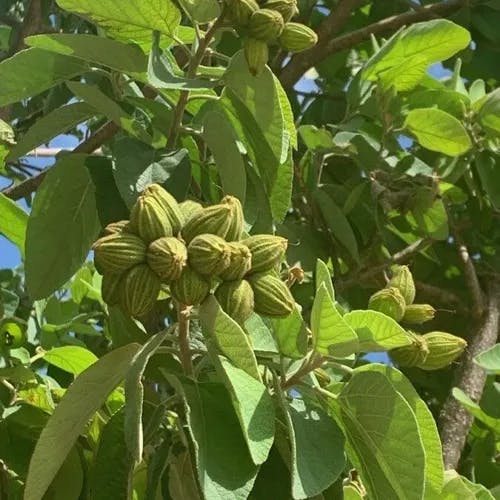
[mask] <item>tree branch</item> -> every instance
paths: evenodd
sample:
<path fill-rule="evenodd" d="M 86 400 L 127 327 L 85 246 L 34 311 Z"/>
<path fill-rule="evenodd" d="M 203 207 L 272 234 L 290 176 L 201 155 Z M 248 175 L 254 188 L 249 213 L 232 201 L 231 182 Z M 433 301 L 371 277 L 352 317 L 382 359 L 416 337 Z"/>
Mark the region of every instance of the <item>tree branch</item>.
<path fill-rule="evenodd" d="M 424 6 L 417 11 L 411 11 L 383 19 L 365 27 L 334 38 L 322 38 L 320 35 L 318 44 L 313 48 L 293 56 L 288 64 L 283 69 L 280 75 L 280 81 L 285 88 L 291 89 L 306 71 L 331 55 L 354 46 L 370 38 L 370 36 L 389 31 L 394 31 L 406 25 L 440 16 L 448 15 L 454 12 L 466 4 L 468 0 L 452 0 L 450 1 Z M 324 23 L 333 24 L 335 16 L 329 15 Z M 344 0 L 343 4 L 355 5 L 357 3 Z M 330 30 L 330 37 L 336 32 Z M 340 29 L 344 26 L 340 24 Z M 338 10 L 342 4 L 339 4 Z"/>
<path fill-rule="evenodd" d="M 471 329 L 473 333 L 468 348 L 462 356 L 459 368 L 457 369 L 455 385 L 467 394 L 473 401 L 478 402 L 482 395 L 486 379 L 486 373 L 482 368 L 474 363 L 474 357 L 495 345 L 498 335 L 500 308 L 500 284 L 496 281 L 488 282 L 486 297 L 486 316 L 481 321 L 475 321 Z M 450 394 L 444 404 L 439 417 L 439 424 L 443 450 L 443 457 L 446 469 L 456 469 L 458 464 L 474 417 Z"/>
<path fill-rule="evenodd" d="M 457 295 L 450 291 L 442 288 L 418 281 L 414 281 L 419 299 L 419 302 L 426 302 L 449 309 L 451 308 L 460 314 L 465 316 L 469 314 L 469 309 L 465 303 Z"/>

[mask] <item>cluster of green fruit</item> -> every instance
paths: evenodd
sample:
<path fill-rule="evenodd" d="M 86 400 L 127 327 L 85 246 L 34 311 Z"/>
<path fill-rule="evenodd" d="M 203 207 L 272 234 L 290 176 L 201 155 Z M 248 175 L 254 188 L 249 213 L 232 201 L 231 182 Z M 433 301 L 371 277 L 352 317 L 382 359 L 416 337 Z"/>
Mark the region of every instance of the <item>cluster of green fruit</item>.
<path fill-rule="evenodd" d="M 436 311 L 430 304 L 413 304 L 416 293 L 413 275 L 407 266 L 395 266 L 392 277 L 385 288 L 373 294 L 369 301 L 369 308 L 381 312 L 399 322 L 409 325 L 422 324 L 434 318 Z M 416 367 L 426 370 L 437 370 L 447 366 L 460 356 L 467 344 L 465 340 L 445 332 L 435 331 L 420 335 L 411 331 L 407 331 L 412 343 L 408 346 L 390 350 L 391 358 L 399 365 L 405 367 Z"/>
<path fill-rule="evenodd" d="M 109 224 L 105 230 L 105 235 L 94 244 L 94 258 L 97 270 L 103 274 L 102 289 L 103 300 L 109 305 L 120 305 L 125 312 L 135 317 L 141 317 L 152 310 L 163 284 L 169 286 L 171 296 L 182 305 L 199 305 L 215 288 L 215 295 L 224 311 L 241 324 L 254 312 L 271 317 L 287 316 L 295 308 L 295 302 L 288 288 L 276 272 L 286 253 L 287 240 L 277 236 L 263 234 L 243 237 L 243 213 L 239 199 L 226 195 L 219 204 L 206 207 L 192 201 L 179 203 L 159 185 L 154 184 L 147 187 L 138 198 L 131 211 L 130 220 Z"/>
<path fill-rule="evenodd" d="M 316 33 L 308 27 L 300 23 L 291 22 L 292 17 L 298 13 L 297 0 L 268 0 L 264 1 L 248 0 L 226 0 L 227 10 L 227 16 L 233 25 L 244 39 L 244 52 L 250 71 L 255 75 L 261 74 L 269 58 L 269 45 L 276 44 L 285 51 L 294 53 L 306 50 L 314 46 L 318 40 Z"/>

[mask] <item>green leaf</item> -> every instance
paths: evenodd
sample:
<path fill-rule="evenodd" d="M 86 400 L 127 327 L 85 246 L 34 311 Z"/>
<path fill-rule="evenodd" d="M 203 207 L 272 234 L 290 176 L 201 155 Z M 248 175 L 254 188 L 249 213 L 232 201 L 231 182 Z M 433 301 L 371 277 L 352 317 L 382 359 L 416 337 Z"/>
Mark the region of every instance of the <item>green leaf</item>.
<path fill-rule="evenodd" d="M 215 365 L 221 375 L 225 385 L 231 396 L 232 402 L 236 413 L 250 454 L 254 464 L 259 465 L 266 461 L 274 440 L 275 414 L 273 402 L 266 386 L 240 369 L 235 367 L 223 357 L 214 355 Z"/>
<path fill-rule="evenodd" d="M 151 45 L 153 31 L 158 31 L 170 38 L 175 35 L 181 19 L 181 13 L 171 0 L 161 0 L 157 1 L 147 0 L 129 0 L 125 3 L 117 4 L 115 0 L 58 0 L 59 6 L 66 10 L 79 14 L 83 17 L 89 18 L 106 30 L 111 37 L 128 43 L 134 42 L 149 49 Z"/>
<path fill-rule="evenodd" d="M 280 80 L 273 74 L 274 82 L 278 96 L 279 101 L 281 110 L 283 117 L 285 129 L 288 134 L 288 139 L 289 137 L 291 147 L 296 149 L 298 145 L 297 131 L 296 129 L 294 116 L 292 108 L 286 92 L 282 86 Z"/>
<path fill-rule="evenodd" d="M 280 402 L 288 429 L 291 452 L 292 498 L 296 499 L 309 498 L 319 494 L 328 487 L 338 478 L 345 466 L 344 445 L 344 436 L 336 423 L 329 415 L 319 408 L 299 399 L 294 399 L 287 404 L 281 397 Z"/>
<path fill-rule="evenodd" d="M 331 133 L 327 130 L 322 128 L 320 129 L 313 125 L 301 125 L 298 130 L 300 137 L 308 149 L 314 151 L 330 151 L 333 147 L 333 139 Z"/>
<path fill-rule="evenodd" d="M 78 375 L 95 363 L 98 359 L 92 352 L 82 347 L 76 346 L 62 346 L 64 347 L 53 348 L 44 354 L 44 360 L 50 364 L 75 375 Z"/>
<path fill-rule="evenodd" d="M 311 327 L 313 343 L 313 349 L 321 354 L 327 354 L 338 357 L 344 357 L 359 351 L 358 337 L 347 321 L 345 321 L 338 311 L 327 289 L 326 285 L 323 282 L 319 287 L 314 300 L 311 315 Z"/>
<path fill-rule="evenodd" d="M 204 0 L 201 2 L 197 0 L 179 0 L 179 2 L 190 18 L 195 22 L 200 24 L 204 24 L 216 18 L 220 12 L 220 7 L 217 0 Z"/>
<path fill-rule="evenodd" d="M 372 352 L 385 351 L 399 347 L 407 346 L 411 344 L 410 338 L 402 327 L 393 319 L 377 311 L 365 310 L 356 310 L 348 313 L 343 316 L 343 320 L 356 332 L 359 340 L 359 352 Z"/>
<path fill-rule="evenodd" d="M 89 66 L 84 62 L 76 58 L 65 56 L 34 48 L 30 48 L 19 52 L 0 63 L 0 80 L 2 84 L 0 90 L 0 106 L 4 106 L 38 94 L 64 81 L 72 78 L 89 70 Z"/>
<path fill-rule="evenodd" d="M 111 417 L 102 430 L 100 434 L 99 444 L 96 452 L 94 461 L 90 469 L 89 478 L 90 499 L 94 500 L 108 500 L 112 498 L 128 498 L 131 478 L 135 464 L 134 460 L 126 446 L 124 430 L 125 412 L 121 409 Z"/>
<path fill-rule="evenodd" d="M 466 29 L 445 19 L 437 19 L 424 22 L 416 23 L 404 30 L 398 32 L 377 52 L 366 63 L 362 74 L 363 78 L 374 81 L 393 68 L 403 70 L 412 74 L 412 82 L 415 86 L 423 77 L 427 66 L 433 63 L 446 60 L 470 44 L 470 34 Z M 398 84 L 405 75 L 398 75 L 398 70 L 391 72 Z M 409 89 L 413 86 L 406 85 L 405 89 Z"/>
<path fill-rule="evenodd" d="M 318 189 L 313 192 L 314 198 L 318 204 L 326 223 L 335 239 L 348 251 L 353 259 L 357 262 L 359 261 L 359 254 L 358 245 L 354 233 L 350 224 L 340 207 L 338 207 L 330 196 L 323 190 Z"/>
<path fill-rule="evenodd" d="M 217 83 L 214 81 L 183 77 L 181 71 L 177 66 L 175 59 L 171 53 L 167 51 L 163 52 L 159 45 L 160 39 L 159 34 L 155 32 L 153 39 L 153 45 L 149 57 L 147 78 L 150 85 L 158 89 L 181 89 L 186 90 L 207 89 L 212 87 Z"/>
<path fill-rule="evenodd" d="M 0 233 L 17 246 L 23 257 L 25 252 L 25 242 L 28 219 L 26 212 L 13 201 L 6 197 L 4 194 L 0 193 L 0 212 L 2 215 L 0 219 Z"/>
<path fill-rule="evenodd" d="M 434 418 L 426 403 L 422 400 L 408 379 L 406 379 L 402 373 L 394 368 L 386 365 L 371 363 L 370 364 L 357 368 L 355 372 L 376 372 L 384 374 L 390 381 L 397 392 L 403 397 L 413 410 L 417 421 L 420 435 L 425 452 L 425 498 L 434 499 L 440 498 L 439 496 L 443 487 L 444 477 L 444 466 L 442 456 L 442 450 L 440 438 Z"/>
<path fill-rule="evenodd" d="M 486 151 L 480 151 L 475 158 L 475 165 L 483 188 L 495 209 L 500 209 L 500 175 L 499 177 L 500 168 L 497 162 L 496 156 Z"/>
<path fill-rule="evenodd" d="M 68 88 L 78 97 L 82 99 L 91 106 L 99 113 L 101 113 L 135 137 L 149 144 L 152 140 L 148 134 L 138 121 L 132 116 L 125 112 L 119 104 L 98 89 L 97 85 L 91 85 L 78 82 L 67 82 Z"/>
<path fill-rule="evenodd" d="M 62 158 L 49 170 L 34 199 L 32 211 L 28 220 L 26 240 L 26 279 L 29 292 L 33 299 L 45 298 L 68 281 L 81 266 L 87 257 L 92 244 L 98 236 L 100 230 L 93 184 L 85 164 L 87 157 L 83 155 L 70 155 Z"/>
<path fill-rule="evenodd" d="M 348 443 L 347 449 L 350 460 L 359 471 L 370 498 L 375 500 L 393 498 L 413 500 L 422 499 L 424 493 L 426 458 L 415 414 L 406 400 L 394 387 L 390 380 L 383 373 L 361 371 L 354 373 L 339 395 L 337 403 L 332 403 L 334 411 L 342 424 Z"/>
<path fill-rule="evenodd" d="M 500 89 L 496 89 L 488 95 L 484 100 L 480 101 L 482 103 L 477 112 L 479 121 L 482 126 L 498 135 L 500 132 Z"/>
<path fill-rule="evenodd" d="M 122 348 L 112 351 L 101 358 L 83 373 L 79 375 L 67 391 L 43 430 L 37 443 L 31 459 L 25 489 L 24 500 L 39 500 L 43 495 L 92 415 L 102 404 L 108 395 L 124 377 L 129 367 L 130 362 L 139 348 L 138 344 L 131 344 Z"/>
<path fill-rule="evenodd" d="M 141 380 L 147 365 L 151 357 L 163 342 L 170 331 L 168 328 L 151 337 L 141 348 L 135 355 L 131 362 L 130 366 L 125 379 L 125 396 L 126 400 L 124 429 L 125 431 L 125 440 L 128 450 L 137 464 L 141 461 L 143 452 L 143 433 L 142 418 L 143 408 L 144 388 Z"/>
<path fill-rule="evenodd" d="M 199 314 L 202 327 L 204 334 L 213 339 L 220 350 L 236 367 L 241 369 L 257 380 L 261 382 L 261 377 L 258 369 L 257 362 L 248 337 L 238 323 L 224 312 L 213 295 L 211 295 L 202 303 L 199 309 Z"/>
<path fill-rule="evenodd" d="M 6 160 L 13 160 L 19 158 L 40 145 L 48 142 L 53 138 L 60 134 L 66 133 L 81 123 L 86 121 L 96 115 L 96 110 L 88 104 L 81 102 L 66 105 L 56 109 L 37 120 L 27 131 L 17 143 L 9 152 Z"/>
<path fill-rule="evenodd" d="M 258 469 L 252 462 L 236 415 L 229 396 L 223 385 L 215 383 L 198 383 L 189 379 L 183 379 L 179 382 L 169 376 L 169 381 L 176 387 L 177 391 L 182 393 L 186 404 L 186 416 L 190 435 L 193 443 L 196 459 L 196 468 L 200 484 L 206 500 L 245 500 L 251 491 Z"/>
<path fill-rule="evenodd" d="M 212 152 L 221 181 L 224 193 L 236 196 L 243 204 L 246 196 L 246 176 L 245 165 L 237 144 L 233 128 L 227 117 L 223 112 L 210 111 L 204 115 L 203 124 L 203 137 L 206 143 Z"/>
<path fill-rule="evenodd" d="M 437 240 L 445 240 L 449 237 L 448 216 L 442 199 L 436 197 L 433 189 L 425 187 L 419 188 L 416 193 L 415 198 L 411 206 L 411 213 L 407 213 L 407 219 L 417 227 L 419 231 L 425 236 L 429 236 Z"/>
<path fill-rule="evenodd" d="M 500 344 L 496 344 L 496 345 L 478 355 L 474 358 L 474 362 L 490 373 L 500 375 Z"/>
<path fill-rule="evenodd" d="M 444 500 L 495 500 L 495 497 L 482 485 L 473 483 L 453 470 L 448 470 L 445 474 L 446 482 L 440 498 Z"/>
<path fill-rule="evenodd" d="M 297 306 L 291 314 L 284 318 L 273 318 L 269 320 L 275 338 L 277 342 L 280 354 L 293 359 L 300 359 L 304 357 L 307 352 L 308 336 L 307 327 L 302 317 L 300 310 Z"/>
<path fill-rule="evenodd" d="M 147 59 L 145 54 L 138 46 L 99 36 L 87 34 L 78 34 L 58 33 L 56 34 L 47 34 L 30 36 L 25 39 L 25 43 L 30 46 L 64 55 L 71 56 L 93 63 L 103 65 L 118 71 L 134 75 L 140 77 L 144 75 L 147 69 Z"/>
<path fill-rule="evenodd" d="M 331 273 L 328 267 L 325 262 L 320 259 L 317 259 L 315 273 L 316 293 L 324 282 L 324 284 L 330 297 L 332 301 L 335 301 L 335 293 L 332 280 Z"/>
<path fill-rule="evenodd" d="M 109 314 L 106 324 L 106 331 L 112 341 L 114 348 L 121 347 L 133 342 L 144 344 L 147 340 L 149 336 L 139 323 L 134 320 L 129 316 L 124 314 L 118 306 L 108 308 Z"/>
<path fill-rule="evenodd" d="M 426 89 L 412 92 L 408 97 L 407 101 L 410 108 L 422 108 L 435 107 L 452 115 L 459 119 L 463 117 L 467 108 L 469 105 L 469 98 L 458 92 L 447 89 Z"/>
<path fill-rule="evenodd" d="M 404 125 L 407 130 L 416 137 L 419 143 L 425 148 L 451 156 L 458 156 L 467 152 L 472 146 L 471 140 L 464 126 L 453 116 L 439 109 L 431 108 L 417 108 L 410 111 L 407 116 Z"/>
<path fill-rule="evenodd" d="M 460 404 L 466 408 L 468 412 L 491 429 L 500 434 L 500 418 L 496 418 L 489 415 L 462 390 L 456 387 L 452 389 L 452 393 L 455 399 L 460 402 Z"/>

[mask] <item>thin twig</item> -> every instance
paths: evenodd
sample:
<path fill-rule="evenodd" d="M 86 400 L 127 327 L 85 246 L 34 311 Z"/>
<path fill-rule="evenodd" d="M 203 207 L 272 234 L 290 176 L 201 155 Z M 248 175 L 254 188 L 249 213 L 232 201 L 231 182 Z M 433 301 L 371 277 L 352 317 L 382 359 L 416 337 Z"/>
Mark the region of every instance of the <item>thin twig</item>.
<path fill-rule="evenodd" d="M 468 0 L 453 0 L 425 6 L 417 11 L 411 11 L 386 18 L 364 27 L 344 34 L 337 37 L 320 41 L 315 47 L 294 56 L 281 72 L 280 81 L 285 88 L 291 89 L 306 71 L 332 54 L 351 48 L 364 41 L 369 40 L 370 36 L 389 31 L 394 31 L 406 25 L 440 16 L 448 15 L 464 6 Z M 324 22 L 333 23 L 334 17 L 329 16 Z"/>
<path fill-rule="evenodd" d="M 180 359 L 184 373 L 188 376 L 192 376 L 194 372 L 191 355 L 191 352 L 189 342 L 189 327 L 190 321 L 189 319 L 190 307 L 183 305 L 179 305 L 178 314 L 178 329 L 179 337 Z"/>

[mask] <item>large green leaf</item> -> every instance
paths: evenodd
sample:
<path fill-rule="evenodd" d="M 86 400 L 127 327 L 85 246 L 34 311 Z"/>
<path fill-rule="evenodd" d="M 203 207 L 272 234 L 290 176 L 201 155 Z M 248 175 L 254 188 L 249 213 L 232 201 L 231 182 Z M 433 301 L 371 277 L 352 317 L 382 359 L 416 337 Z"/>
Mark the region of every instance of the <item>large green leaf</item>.
<path fill-rule="evenodd" d="M 113 351 L 99 359 L 95 364 L 79 375 L 68 389 L 43 430 L 37 443 L 31 459 L 25 489 L 24 500 L 39 500 L 43 495 L 92 415 L 103 403 L 108 395 L 124 377 L 132 359 L 140 346 L 136 344 L 129 345 Z"/>
<path fill-rule="evenodd" d="M 246 195 L 246 176 L 245 165 L 237 144 L 233 128 L 224 112 L 209 111 L 204 115 L 203 124 L 203 138 L 212 152 L 221 181 L 224 193 L 234 195 L 244 203 Z"/>
<path fill-rule="evenodd" d="M 359 352 L 371 352 L 384 351 L 412 344 L 410 338 L 404 329 L 393 319 L 377 311 L 367 310 L 355 310 L 348 313 L 343 316 L 344 321 L 356 332 L 359 340 Z"/>
<path fill-rule="evenodd" d="M 324 282 L 324 284 L 332 301 L 335 301 L 335 293 L 333 285 L 332 280 L 331 274 L 329 269 L 325 262 L 320 259 L 317 259 L 315 271 L 315 275 L 316 293 Z"/>
<path fill-rule="evenodd" d="M 482 103 L 478 111 L 478 119 L 482 126 L 498 135 L 500 134 L 500 89 L 496 89 L 487 96 L 481 103 Z"/>
<path fill-rule="evenodd" d="M 497 433 L 500 434 L 500 418 L 496 418 L 488 414 L 462 390 L 456 387 L 452 389 L 452 393 L 455 399 L 460 402 L 460 404 L 466 408 L 468 412 L 476 418 L 487 426 L 492 429 Z"/>
<path fill-rule="evenodd" d="M 270 321 L 274 336 L 278 345 L 280 353 L 287 357 L 294 359 L 299 359 L 304 357 L 307 351 L 308 338 L 307 327 L 302 317 L 300 310 L 297 306 L 291 314 L 284 318 L 272 318 Z"/>
<path fill-rule="evenodd" d="M 206 500 L 245 500 L 251 491 L 258 469 L 252 462 L 242 431 L 229 396 L 224 386 L 216 383 L 198 383 L 189 379 L 183 379 L 179 382 L 169 376 L 170 381 L 178 391 L 182 393 L 186 404 L 186 414 L 189 432 L 192 440 L 196 458 L 196 468 L 200 484 Z"/>
<path fill-rule="evenodd" d="M 410 405 L 384 374 L 376 372 L 355 372 L 341 392 L 337 402 L 332 402 L 332 407 L 342 425 L 347 438 L 349 457 L 360 473 L 364 484 L 368 490 L 370 498 L 375 500 L 393 498 L 404 500 L 423 499 L 425 483 L 426 456 L 416 416 Z"/>
<path fill-rule="evenodd" d="M 438 499 L 443 487 L 444 477 L 444 468 L 440 438 L 434 418 L 426 403 L 422 400 L 410 382 L 404 376 L 401 372 L 390 366 L 373 363 L 357 368 L 355 372 L 376 372 L 384 374 L 390 381 L 395 389 L 403 397 L 413 410 L 416 418 L 425 453 L 425 492 L 424 499 L 433 500 Z"/>
<path fill-rule="evenodd" d="M 241 369 L 257 380 L 262 380 L 258 369 L 257 362 L 248 337 L 238 323 L 225 313 L 220 306 L 214 296 L 210 295 L 202 304 L 199 309 L 200 320 L 202 325 L 203 331 L 206 336 L 213 339 L 220 350 L 236 367 Z"/>
<path fill-rule="evenodd" d="M 416 137 L 419 143 L 425 148 L 451 156 L 458 156 L 464 154 L 471 148 L 472 144 L 471 140 L 466 130 L 459 120 L 452 115 L 439 109 L 433 108 L 417 108 L 410 111 L 407 116 L 404 125 L 407 130 Z"/>
<path fill-rule="evenodd" d="M 446 500 L 495 500 L 495 497 L 482 485 L 473 483 L 453 470 L 449 470 L 445 472 L 446 483 L 439 499 Z"/>
<path fill-rule="evenodd" d="M 217 0 L 205 0 L 201 2 L 197 0 L 179 0 L 179 2 L 183 8 L 192 20 L 200 24 L 205 24 L 217 17 L 220 12 L 220 6 Z"/>
<path fill-rule="evenodd" d="M 0 80 L 2 84 L 0 88 L 0 106 L 4 106 L 38 94 L 62 82 L 87 71 L 89 67 L 85 62 L 76 58 L 62 55 L 35 48 L 30 48 L 19 52 L 12 57 L 4 60 L 0 64 Z"/>
<path fill-rule="evenodd" d="M 53 348 L 44 354 L 44 360 L 50 364 L 75 375 L 78 375 L 96 362 L 99 359 L 89 350 L 79 346 L 64 346 L 62 347 Z"/>
<path fill-rule="evenodd" d="M 238 368 L 221 356 L 215 356 L 216 365 L 231 396 L 232 402 L 240 423 L 243 434 L 253 461 L 257 466 L 266 461 L 274 439 L 275 413 L 272 399 L 265 385 Z"/>
<path fill-rule="evenodd" d="M 143 450 L 143 430 L 142 421 L 144 390 L 142 379 L 146 366 L 150 359 L 165 339 L 170 330 L 166 329 L 161 332 L 151 337 L 146 344 L 144 344 L 131 361 L 130 367 L 125 379 L 125 396 L 126 400 L 124 429 L 125 431 L 125 441 L 130 454 L 137 463 L 141 462 Z"/>
<path fill-rule="evenodd" d="M 500 375 L 500 344 L 496 344 L 496 345 L 489 349 L 476 356 L 474 359 L 475 362 L 484 369 L 493 374 Z"/>
<path fill-rule="evenodd" d="M 495 209 L 500 209 L 500 165 L 497 159 L 498 155 L 490 153 L 486 151 L 480 151 L 475 158 L 475 165 L 483 188 Z"/>
<path fill-rule="evenodd" d="M 338 311 L 327 289 L 326 285 L 322 283 L 316 293 L 311 314 L 311 327 L 313 342 L 313 349 L 321 354 L 328 354 L 339 357 L 344 357 L 357 352 L 359 348 L 358 337 L 352 327 L 345 321 Z"/>
<path fill-rule="evenodd" d="M 87 257 L 92 244 L 98 236 L 100 229 L 93 184 L 85 164 L 86 155 L 72 155 L 61 158 L 48 172 L 34 199 L 32 211 L 28 221 L 26 241 L 26 279 L 29 293 L 33 299 L 45 298 L 65 283 L 81 266 Z"/>
<path fill-rule="evenodd" d="M 24 210 L 14 202 L 1 193 L 0 194 L 0 212 L 2 215 L 0 218 L 0 233 L 2 234 L 16 245 L 23 256 L 25 251 L 25 241 L 28 216 Z"/>
<path fill-rule="evenodd" d="M 11 160 L 19 158 L 38 146 L 46 143 L 58 135 L 69 131 L 79 124 L 86 121 L 96 115 L 96 109 L 84 102 L 77 102 L 56 109 L 37 120 L 18 141 L 16 145 L 12 147 L 8 154 L 7 159 Z"/>
<path fill-rule="evenodd" d="M 344 436 L 336 423 L 329 415 L 319 408 L 299 399 L 294 399 L 287 404 L 282 398 L 280 402 L 288 429 L 291 457 L 292 491 L 292 498 L 297 499 L 309 498 L 319 494 L 328 487 L 338 478 L 345 466 L 344 445 Z"/>
<path fill-rule="evenodd" d="M 25 39 L 27 45 L 52 52 L 75 57 L 89 62 L 103 65 L 118 71 L 131 74 L 139 77 L 144 76 L 147 69 L 147 59 L 145 54 L 138 46 L 99 36 L 87 34 L 77 34 L 60 33 L 56 34 L 47 34 L 31 36 Z"/>
<path fill-rule="evenodd" d="M 89 18 L 103 28 L 114 38 L 127 42 L 135 42 L 142 46 L 150 47 L 152 40 L 152 32 L 157 31 L 171 38 L 175 34 L 181 19 L 181 14 L 172 0 L 129 0 L 125 3 L 115 0 L 58 0 L 59 7 Z"/>

